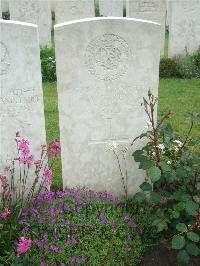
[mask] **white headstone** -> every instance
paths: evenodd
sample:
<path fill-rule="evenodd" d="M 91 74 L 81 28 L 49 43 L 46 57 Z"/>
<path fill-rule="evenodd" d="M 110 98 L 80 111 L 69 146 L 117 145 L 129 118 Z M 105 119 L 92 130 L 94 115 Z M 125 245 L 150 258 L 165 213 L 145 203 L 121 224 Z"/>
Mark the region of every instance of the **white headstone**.
<path fill-rule="evenodd" d="M 170 0 L 167 0 L 166 5 L 167 3 L 166 7 L 167 6 L 166 10 L 167 8 L 166 21 L 166 26 L 169 26 L 170 20 Z"/>
<path fill-rule="evenodd" d="M 123 17 L 123 0 L 99 0 L 100 17 L 101 16 L 105 17 L 110 16 Z"/>
<path fill-rule="evenodd" d="M 144 130 L 147 119 L 141 105 L 142 97 L 147 95 L 149 88 L 157 96 L 159 75 L 160 45 L 159 41 L 160 35 L 160 24 L 133 19 L 119 18 L 93 18 L 66 23 L 55 26 L 55 37 L 58 87 L 60 126 L 62 153 L 62 171 L 64 187 L 86 186 L 95 190 L 106 190 L 117 195 L 123 195 L 122 184 L 116 159 L 112 151 L 108 151 L 108 145 L 114 142 L 130 147 L 131 141 Z M 128 150 L 127 169 L 129 177 L 128 188 L 130 194 L 137 191 L 138 185 L 143 181 L 144 175 L 132 158 L 132 150 Z M 133 149 L 137 148 L 136 144 Z"/>
<path fill-rule="evenodd" d="M 0 1 L 0 18 L 2 18 L 2 11 L 1 0 Z"/>
<path fill-rule="evenodd" d="M 38 25 L 40 46 L 51 46 L 51 25 L 52 21 L 51 16 L 51 8 L 50 3 L 49 1 L 33 0 L 10 0 L 9 3 L 10 15 L 10 19 L 12 20 L 25 22 L 32 23 Z"/>
<path fill-rule="evenodd" d="M 172 57 L 182 55 L 190 54 L 196 51 L 200 48 L 200 0 L 174 0 L 170 2 L 171 6 L 170 10 L 171 14 L 170 16 L 169 33 L 169 57 Z"/>
<path fill-rule="evenodd" d="M 5 173 L 4 168 L 9 164 L 11 160 L 17 157 L 17 153 L 15 139 L 15 135 L 18 130 L 21 133 L 23 137 L 30 140 L 32 152 L 38 159 L 40 158 L 41 144 L 45 144 L 45 126 L 44 115 L 43 96 L 41 74 L 40 53 L 37 26 L 32 24 L 1 20 L 0 23 L 0 53 L 1 60 L 0 77 L 0 174 Z"/>
<path fill-rule="evenodd" d="M 3 13 L 4 12 L 8 12 L 9 10 L 9 0 L 2 0 L 2 4 L 1 2 L 2 8 Z"/>
<path fill-rule="evenodd" d="M 165 36 L 165 29 L 166 9 L 166 0 L 127 0 L 126 11 L 126 16 L 135 18 L 153 21 L 158 23 L 161 24 L 161 56 L 165 55 L 164 54 Z"/>
<path fill-rule="evenodd" d="M 94 0 L 64 0 L 62 1 L 56 1 L 55 4 L 55 15 L 56 23 L 60 23 L 68 21 L 81 19 L 86 18 L 94 17 L 95 15 L 95 11 Z"/>

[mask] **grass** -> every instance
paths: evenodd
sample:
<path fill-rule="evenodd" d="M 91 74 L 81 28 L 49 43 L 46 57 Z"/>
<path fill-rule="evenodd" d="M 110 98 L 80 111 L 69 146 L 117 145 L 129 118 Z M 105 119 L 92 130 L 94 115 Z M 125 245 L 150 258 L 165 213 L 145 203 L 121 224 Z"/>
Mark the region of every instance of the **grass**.
<path fill-rule="evenodd" d="M 176 130 L 181 134 L 187 132 L 188 125 L 186 119 L 190 112 L 200 112 L 200 79 L 188 79 L 184 80 L 180 79 L 161 79 L 159 86 L 159 95 L 158 114 L 158 118 L 162 116 L 165 112 L 171 111 L 173 115 L 170 121 Z M 43 86 L 44 94 L 45 114 L 47 137 L 47 142 L 55 139 L 59 139 L 59 121 L 58 117 L 57 96 L 56 83 L 44 83 Z M 55 164 L 54 169 L 54 182 L 53 187 L 58 188 L 62 186 L 61 171 L 61 165 L 60 161 Z M 192 134 L 200 137 L 200 125 L 196 125 L 193 130 Z"/>

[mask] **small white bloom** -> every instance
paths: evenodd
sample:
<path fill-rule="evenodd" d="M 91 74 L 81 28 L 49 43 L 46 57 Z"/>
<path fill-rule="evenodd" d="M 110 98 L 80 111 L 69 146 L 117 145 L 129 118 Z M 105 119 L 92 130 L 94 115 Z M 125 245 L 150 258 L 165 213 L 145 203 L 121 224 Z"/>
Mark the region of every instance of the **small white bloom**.
<path fill-rule="evenodd" d="M 154 151 L 153 150 L 152 154 L 154 157 L 156 155 Z"/>
<path fill-rule="evenodd" d="M 180 147 L 184 144 L 182 142 L 178 140 L 174 140 L 174 143 L 178 145 Z"/>
<path fill-rule="evenodd" d="M 178 152 L 179 149 L 176 145 L 175 147 L 175 151 Z"/>
<path fill-rule="evenodd" d="M 113 142 L 108 143 L 108 149 L 112 151 L 117 150 L 118 146 L 119 146 L 116 142 L 112 141 Z"/>
<path fill-rule="evenodd" d="M 170 165 L 172 163 L 169 159 L 169 161 L 167 161 L 167 164 Z"/>
<path fill-rule="evenodd" d="M 164 144 L 159 144 L 157 147 L 162 150 L 166 149 L 165 148 Z"/>

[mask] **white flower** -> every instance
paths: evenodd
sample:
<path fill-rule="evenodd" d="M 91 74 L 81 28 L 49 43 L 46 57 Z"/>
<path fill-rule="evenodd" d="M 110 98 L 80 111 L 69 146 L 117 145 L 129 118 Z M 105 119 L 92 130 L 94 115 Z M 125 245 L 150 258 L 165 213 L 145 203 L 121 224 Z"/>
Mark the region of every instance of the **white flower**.
<path fill-rule="evenodd" d="M 154 151 L 153 150 L 152 154 L 154 157 L 156 155 Z"/>
<path fill-rule="evenodd" d="M 170 165 L 172 163 L 169 159 L 169 161 L 167 161 L 167 164 Z"/>
<path fill-rule="evenodd" d="M 159 144 L 157 147 L 162 150 L 166 149 L 165 148 L 164 144 Z"/>
<path fill-rule="evenodd" d="M 152 125 L 151 122 L 147 122 L 145 127 L 147 130 L 151 130 L 152 129 Z"/>
<path fill-rule="evenodd" d="M 175 147 L 175 151 L 178 152 L 179 149 L 176 145 Z"/>
<path fill-rule="evenodd" d="M 174 143 L 178 145 L 180 147 L 184 144 L 182 142 L 178 140 L 174 140 Z"/>
<path fill-rule="evenodd" d="M 108 144 L 108 149 L 112 151 L 117 150 L 117 149 L 119 145 L 120 144 L 118 144 L 114 141 L 110 142 Z"/>

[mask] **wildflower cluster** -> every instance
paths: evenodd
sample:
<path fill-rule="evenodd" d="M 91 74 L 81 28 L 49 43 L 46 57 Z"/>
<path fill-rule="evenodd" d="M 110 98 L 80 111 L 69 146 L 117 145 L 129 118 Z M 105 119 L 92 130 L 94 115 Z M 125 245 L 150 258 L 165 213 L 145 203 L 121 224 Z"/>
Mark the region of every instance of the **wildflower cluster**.
<path fill-rule="evenodd" d="M 136 262 L 141 251 L 141 240 L 140 235 L 142 228 L 133 221 L 128 214 L 123 211 L 118 205 L 117 199 L 105 192 L 101 193 L 97 193 L 83 189 L 83 190 L 66 189 L 65 191 L 60 191 L 41 193 L 34 198 L 30 207 L 22 213 L 19 222 L 21 229 L 21 237 L 17 247 L 21 246 L 21 239 L 27 239 L 31 240 L 31 246 L 27 245 L 28 249 L 22 249 L 18 256 L 23 257 L 23 252 L 31 258 L 38 258 L 37 265 L 87 265 L 99 265 L 103 262 L 111 262 L 115 265 L 121 262 L 129 261 Z"/>
<path fill-rule="evenodd" d="M 155 119 L 155 113 L 157 100 L 149 91 L 149 100 L 144 99 L 143 103 L 144 109 L 149 119 L 147 132 L 143 133 L 133 141 L 135 141 L 139 138 L 148 138 L 148 143 L 142 150 L 138 150 L 133 153 L 134 158 L 139 164 L 139 168 L 146 170 L 147 175 L 145 180 L 140 187 L 142 191 L 135 195 L 134 199 L 140 202 L 147 200 L 151 208 L 154 208 L 153 223 L 158 232 L 168 231 L 168 235 L 172 237 L 175 231 L 176 232 L 172 240 L 172 248 L 179 250 L 178 257 L 179 263 L 186 264 L 188 263 L 191 255 L 198 255 L 200 251 L 197 244 L 200 240 L 199 227 L 200 229 L 200 167 L 199 169 L 200 156 L 198 146 L 200 142 L 198 138 L 192 138 L 191 133 L 194 123 L 199 122 L 199 114 L 193 113 L 188 120 L 189 124 L 189 129 L 186 136 L 179 136 L 170 125 L 163 122 L 170 117 L 170 113 L 165 114 L 157 125 Z"/>

